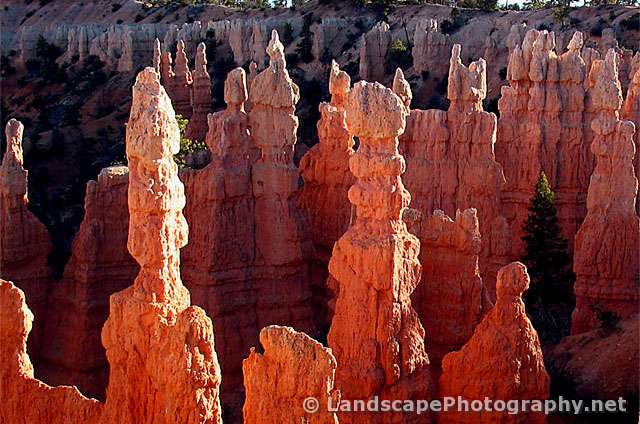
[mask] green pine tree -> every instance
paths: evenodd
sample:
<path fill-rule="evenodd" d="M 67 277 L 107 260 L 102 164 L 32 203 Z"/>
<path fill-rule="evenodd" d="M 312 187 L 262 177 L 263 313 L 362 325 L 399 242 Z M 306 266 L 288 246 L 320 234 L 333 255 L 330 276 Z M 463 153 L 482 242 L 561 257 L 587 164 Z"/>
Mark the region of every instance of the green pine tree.
<path fill-rule="evenodd" d="M 561 234 L 555 204 L 555 196 L 544 172 L 540 172 L 534 195 L 531 200 L 528 218 L 523 228 L 525 234 L 522 238 L 526 247 L 526 253 L 522 260 L 527 266 L 531 281 L 530 287 L 525 298 L 528 304 L 537 304 L 548 305 L 562 303 L 573 305 L 573 282 L 575 278 L 571 269 L 572 260 L 567 247 L 567 241 Z"/>

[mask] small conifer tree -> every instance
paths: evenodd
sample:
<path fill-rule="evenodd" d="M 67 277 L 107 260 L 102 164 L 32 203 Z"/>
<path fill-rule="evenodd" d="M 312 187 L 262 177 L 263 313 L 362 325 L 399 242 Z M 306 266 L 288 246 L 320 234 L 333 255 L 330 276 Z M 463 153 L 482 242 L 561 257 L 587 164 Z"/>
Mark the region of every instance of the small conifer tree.
<path fill-rule="evenodd" d="M 571 269 L 572 259 L 568 250 L 567 240 L 561 235 L 555 204 L 555 196 L 545 174 L 541 170 L 536 186 L 534 195 L 531 200 L 528 218 L 523 228 L 525 234 L 522 238 L 526 247 L 526 253 L 522 260 L 527 266 L 531 280 L 531 284 L 526 296 L 528 303 L 554 304 L 559 303 L 573 304 L 573 282 L 575 278 Z"/>

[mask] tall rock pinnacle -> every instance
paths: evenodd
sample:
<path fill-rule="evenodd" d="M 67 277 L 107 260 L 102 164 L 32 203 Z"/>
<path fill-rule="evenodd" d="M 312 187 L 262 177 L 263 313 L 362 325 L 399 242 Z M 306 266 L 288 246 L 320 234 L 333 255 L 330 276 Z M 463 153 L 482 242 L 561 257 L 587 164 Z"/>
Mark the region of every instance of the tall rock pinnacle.
<path fill-rule="evenodd" d="M 335 244 L 328 270 L 338 283 L 339 292 L 328 340 L 338 362 L 336 384 L 344 399 L 367 399 L 373 396 L 396 399 L 425 398 L 432 394 L 429 360 L 424 347 L 424 331 L 411 304 L 410 296 L 420 279 L 421 268 L 418 258 L 420 247 L 418 239 L 408 232 L 401 217 L 411 198 L 400 177 L 406 167 L 404 159 L 398 152 L 398 136 L 404 131 L 407 112 L 403 103 L 391 90 L 377 83 L 358 82 L 351 91 L 347 108 L 348 127 L 361 141 L 360 147 L 350 160 L 350 168 L 357 181 L 349 190 L 349 199 L 356 209 L 356 220 Z M 340 414 L 340 422 L 351 423 L 394 422 L 413 422 L 404 414 L 363 414 Z"/>
<path fill-rule="evenodd" d="M 138 75 L 133 91 L 131 112 L 127 126 L 126 145 L 130 173 L 128 190 L 129 218 L 128 249 L 141 268 L 133 286 L 111 296 L 109 317 L 103 329 L 102 337 L 111 369 L 104 422 L 129 422 L 151 420 L 156 422 L 221 423 L 221 410 L 219 400 L 220 371 L 215 351 L 211 321 L 199 307 L 190 306 L 189 292 L 182 284 L 180 277 L 180 250 L 187 242 L 187 225 L 182 213 L 185 202 L 184 190 L 172 156 L 179 151 L 179 130 L 170 100 L 153 68 L 147 68 Z"/>
<path fill-rule="evenodd" d="M 584 332 L 601 326 L 598 317 L 602 312 L 615 313 L 622 319 L 637 315 L 639 296 L 637 281 L 640 269 L 638 253 L 640 249 L 640 220 L 636 213 L 635 204 L 637 200 L 638 182 L 633 169 L 633 158 L 636 153 L 633 140 L 634 126 L 631 121 L 621 121 L 618 117 L 618 110 L 622 102 L 621 88 L 617 76 L 616 52 L 612 48 L 603 60 L 594 61 L 589 78 L 595 83 L 592 96 L 593 102 L 598 112 L 591 125 L 595 136 L 590 148 L 596 158 L 596 165 L 590 181 L 587 199 L 587 214 L 576 236 L 574 261 L 576 305 L 572 317 L 572 333 Z"/>

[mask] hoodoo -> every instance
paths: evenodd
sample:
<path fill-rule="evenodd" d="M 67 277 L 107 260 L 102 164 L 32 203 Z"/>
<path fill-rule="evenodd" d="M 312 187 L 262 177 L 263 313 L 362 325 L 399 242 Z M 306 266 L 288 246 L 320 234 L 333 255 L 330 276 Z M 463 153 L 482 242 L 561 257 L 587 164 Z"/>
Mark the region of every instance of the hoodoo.
<path fill-rule="evenodd" d="M 589 77 L 594 83 L 592 98 L 594 107 L 599 111 L 592 123 L 594 138 L 591 149 L 596 158 L 596 165 L 590 182 L 587 199 L 587 215 L 576 236 L 574 261 L 576 305 L 572 317 L 572 333 L 579 333 L 599 327 L 602 314 L 614 314 L 623 319 L 632 316 L 637 316 L 639 296 L 638 287 L 640 239 L 640 220 L 636 213 L 635 206 L 638 189 L 638 181 L 633 170 L 633 158 L 636 153 L 633 140 L 634 126 L 631 121 L 623 121 L 618 118 L 618 111 L 622 103 L 621 87 L 617 77 L 616 52 L 610 49 L 604 60 L 595 60 Z"/>
<path fill-rule="evenodd" d="M 24 168 L 22 140 L 24 128 L 23 123 L 11 118 L 7 123 L 5 131 L 7 146 L 0 168 L 0 278 L 12 281 L 25 293 L 28 304 L 35 317 L 36 323 L 29 345 L 29 352 L 37 362 L 46 312 L 48 288 L 51 282 L 51 270 L 46 262 L 51 250 L 49 234 L 46 228 L 28 209 L 28 173 Z"/>
<path fill-rule="evenodd" d="M 250 355 L 243 363 L 244 379 L 246 397 L 243 410 L 245 423 L 263 424 L 304 422 L 310 424 L 338 424 L 335 412 L 329 411 L 339 404 L 340 394 L 334 387 L 336 360 L 330 350 L 308 336 L 289 327 L 269 326 L 260 331 L 260 341 L 264 349 L 263 355 L 252 348 Z"/>
<path fill-rule="evenodd" d="M 419 282 L 421 269 L 418 257 L 420 246 L 418 238 L 409 233 L 402 219 L 402 214 L 412 198 L 403 185 L 401 177 L 406 165 L 404 159 L 398 152 L 398 137 L 404 130 L 407 112 L 401 100 L 389 89 L 377 83 L 358 82 L 351 91 L 347 107 L 347 121 L 349 130 L 360 139 L 360 146 L 350 160 L 350 168 L 357 181 L 349 190 L 349 199 L 356 209 L 355 221 L 335 244 L 328 270 L 337 282 L 338 292 L 334 315 L 328 340 L 338 362 L 336 385 L 344 399 L 369 399 L 374 396 L 384 399 L 427 399 L 432 394 L 429 360 L 424 347 L 424 330 L 411 304 L 410 296 Z M 352 414 L 339 414 L 340 423 L 389 423 L 424 422 L 424 416 L 390 413 Z"/>
<path fill-rule="evenodd" d="M 488 399 L 497 400 L 525 399 L 530 400 L 543 400 L 549 398 L 549 378 L 545 369 L 539 338 L 526 314 L 521 294 L 529 287 L 529 278 L 525 266 L 518 261 L 499 269 L 496 288 L 497 298 L 495 305 L 476 328 L 472 337 L 459 351 L 449 353 L 444 358 L 442 364 L 443 369 L 440 381 L 440 395 L 444 397 L 461 397 L 467 401 Z M 516 423 L 545 423 L 545 417 L 542 413 L 522 412 L 516 415 L 509 414 L 506 410 L 501 412 L 485 410 L 478 412 L 462 409 L 440 413 L 439 423 L 467 423 L 471 424 Z"/>

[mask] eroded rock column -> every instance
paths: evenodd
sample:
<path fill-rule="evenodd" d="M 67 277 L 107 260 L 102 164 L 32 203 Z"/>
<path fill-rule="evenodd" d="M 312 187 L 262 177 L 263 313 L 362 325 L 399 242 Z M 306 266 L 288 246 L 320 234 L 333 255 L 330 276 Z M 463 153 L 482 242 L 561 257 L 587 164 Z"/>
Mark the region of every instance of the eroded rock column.
<path fill-rule="evenodd" d="M 502 268 L 498 273 L 496 290 L 497 300 L 495 305 L 476 328 L 472 337 L 459 351 L 448 353 L 443 360 L 443 371 L 440 381 L 440 395 L 456 397 L 460 396 L 469 401 L 473 400 L 496 399 L 509 400 L 514 399 L 543 400 L 549 398 L 549 378 L 544 366 L 542 352 L 538 336 L 526 314 L 522 294 L 529 286 L 529 277 L 523 264 L 515 262 Z M 479 412 L 451 410 L 440 414 L 439 423 L 471 423 L 475 424 L 492 423 L 546 423 L 543 413 L 521 413 L 517 415 L 511 415 L 506 412 L 483 411 Z"/>
<path fill-rule="evenodd" d="M 621 88 L 617 76 L 616 52 L 611 49 L 604 60 L 597 60 L 593 63 L 590 78 L 595 84 L 593 92 L 593 103 L 599 112 L 591 125 L 595 135 L 590 149 L 596 158 L 596 166 L 590 182 L 587 199 L 587 215 L 576 236 L 574 261 L 576 305 L 572 317 L 572 334 L 579 333 L 599 327 L 606 314 L 614 314 L 623 319 L 632 316 L 637 316 L 639 295 L 638 286 L 640 239 L 640 220 L 636 213 L 635 205 L 638 188 L 638 181 L 633 170 L 633 158 L 636 153 L 633 139 L 635 127 L 631 121 L 621 121 L 618 117 L 618 110 L 622 102 Z"/>
<path fill-rule="evenodd" d="M 221 412 L 218 395 L 220 372 L 215 352 L 211 321 L 199 307 L 191 306 L 189 292 L 182 284 L 180 276 L 180 249 L 187 243 L 188 229 L 182 211 L 185 204 L 184 188 L 179 179 L 173 156 L 179 149 L 179 131 L 170 99 L 160 84 L 159 76 L 153 68 L 146 68 L 138 76 L 134 86 L 131 113 L 127 126 L 126 145 L 130 173 L 128 190 L 129 220 L 128 249 L 141 268 L 132 286 L 111 296 L 109 317 L 102 331 L 102 337 L 111 369 L 104 422 L 129 422 L 152 421 L 156 422 L 221 423 Z"/>
<path fill-rule="evenodd" d="M 191 71 L 189 69 L 187 56 L 185 50 L 185 44 L 183 40 L 179 40 L 177 44 L 175 63 L 173 70 L 172 86 L 170 91 L 171 95 L 171 100 L 176 114 L 179 114 L 188 119 L 191 119 L 192 114 L 191 99 L 193 86 L 193 79 Z"/>
<path fill-rule="evenodd" d="M 186 131 L 185 138 L 203 141 L 207 132 L 207 116 L 212 110 L 211 79 L 207 71 L 206 47 L 204 43 L 200 43 L 197 48 L 195 63 L 195 68 L 192 72 L 192 81 L 191 102 L 192 114 Z"/>
<path fill-rule="evenodd" d="M 623 105 L 622 116 L 625 119 L 634 122 L 635 128 L 636 130 L 634 135 L 635 155 L 633 164 L 636 178 L 640 181 L 640 53 L 636 53 L 635 58 L 637 58 L 638 66 L 634 68 L 635 72 L 630 79 L 630 83 L 625 101 Z M 636 196 L 636 213 L 640 216 L 640 203 Z"/>
<path fill-rule="evenodd" d="M 276 423 L 297 422 L 331 424 L 338 424 L 336 413 L 328 411 L 327 405 L 338 405 L 340 394 L 334 387 L 336 360 L 330 350 L 308 336 L 289 327 L 269 326 L 260 331 L 260 342 L 265 350 L 263 354 L 257 352 L 252 348 L 249 357 L 243 361 L 244 380 L 246 395 L 243 411 L 245 423 Z M 318 411 L 314 412 L 308 407 L 316 405 L 307 403 L 307 411 L 304 407 L 309 397 L 318 400 Z"/>
<path fill-rule="evenodd" d="M 28 209 L 28 172 L 24 169 L 22 141 L 24 127 L 18 120 L 10 119 L 5 129 L 7 147 L 0 169 L 0 277 L 12 281 L 23 290 L 35 317 L 35 327 L 29 343 L 29 353 L 37 363 L 45 317 L 48 289 L 51 282 L 51 270 L 48 265 L 47 258 L 51 251 L 50 237 L 46 228 Z"/>
<path fill-rule="evenodd" d="M 421 267 L 418 258 L 420 244 L 417 238 L 408 232 L 401 217 L 411 198 L 400 177 L 406 166 L 403 158 L 398 152 L 398 137 L 404 130 L 407 112 L 401 101 L 392 91 L 377 83 L 358 82 L 350 92 L 347 110 L 348 127 L 361 141 L 360 147 L 350 160 L 350 168 L 357 181 L 349 191 L 349 199 L 356 209 L 355 221 L 335 245 L 328 269 L 340 288 L 328 340 L 338 362 L 336 385 L 345 399 L 368 399 L 376 395 L 383 399 L 426 399 L 432 394 L 429 360 L 424 347 L 424 331 L 416 313 L 411 306 L 410 296 L 420 280 Z M 412 414 L 385 414 L 346 413 L 338 415 L 341 423 L 362 423 L 383 422 L 387 423 L 424 421 L 425 417 Z"/>

